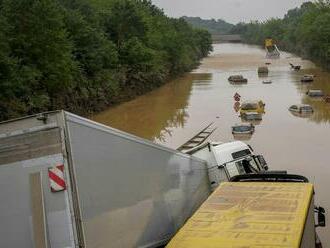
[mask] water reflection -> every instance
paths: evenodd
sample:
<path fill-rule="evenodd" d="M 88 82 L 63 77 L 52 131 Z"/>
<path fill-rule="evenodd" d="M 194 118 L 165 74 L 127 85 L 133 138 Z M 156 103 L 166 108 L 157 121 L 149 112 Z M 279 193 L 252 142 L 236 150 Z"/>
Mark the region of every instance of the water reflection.
<path fill-rule="evenodd" d="M 129 102 L 119 105 L 93 117 L 92 119 L 99 122 L 146 139 L 162 142 L 165 142 L 166 137 L 171 137 L 174 129 L 184 128 L 186 122 L 189 117 L 187 110 L 187 108 L 193 85 L 201 90 L 207 90 L 212 79 L 212 74 L 204 73 L 192 73 L 171 82 L 156 90 Z"/>

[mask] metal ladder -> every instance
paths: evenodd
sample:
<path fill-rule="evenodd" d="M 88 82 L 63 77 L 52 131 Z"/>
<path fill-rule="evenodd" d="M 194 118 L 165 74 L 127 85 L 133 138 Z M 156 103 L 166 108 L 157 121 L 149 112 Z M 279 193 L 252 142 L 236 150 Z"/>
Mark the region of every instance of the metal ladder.
<path fill-rule="evenodd" d="M 214 123 L 212 122 L 197 134 L 182 145 L 178 148 L 177 149 L 178 151 L 183 152 L 187 151 L 196 147 L 202 144 L 217 128 L 212 127 L 212 126 Z"/>

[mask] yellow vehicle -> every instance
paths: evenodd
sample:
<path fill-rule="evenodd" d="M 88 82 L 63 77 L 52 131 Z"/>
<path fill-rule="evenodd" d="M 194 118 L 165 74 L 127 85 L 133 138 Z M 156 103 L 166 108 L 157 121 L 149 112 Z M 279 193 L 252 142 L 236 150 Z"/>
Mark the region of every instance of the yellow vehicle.
<path fill-rule="evenodd" d="M 264 113 L 265 103 L 262 102 L 264 101 L 258 100 L 256 101 L 247 101 L 242 103 L 240 109 L 240 113 L 241 115 L 246 113 L 251 112 Z"/>
<path fill-rule="evenodd" d="M 271 39 L 266 39 L 265 42 L 265 46 L 266 48 L 269 47 L 273 46 L 274 44 L 273 40 Z"/>
<path fill-rule="evenodd" d="M 266 57 L 267 58 L 271 59 L 275 59 L 280 57 L 280 52 L 274 40 L 272 39 L 266 39 L 265 41 Z"/>
<path fill-rule="evenodd" d="M 254 174 L 239 176 L 231 182 L 222 183 L 169 243 L 166 248 L 259 248 L 263 247 L 272 248 L 278 247 L 287 248 L 309 248 L 322 247 L 317 237 L 315 229 L 316 226 L 325 226 L 324 208 L 314 208 L 314 198 L 313 185 L 309 183 L 307 179 L 301 176 L 275 173 L 273 174 Z M 318 224 L 315 226 L 314 213 L 318 213 Z"/>

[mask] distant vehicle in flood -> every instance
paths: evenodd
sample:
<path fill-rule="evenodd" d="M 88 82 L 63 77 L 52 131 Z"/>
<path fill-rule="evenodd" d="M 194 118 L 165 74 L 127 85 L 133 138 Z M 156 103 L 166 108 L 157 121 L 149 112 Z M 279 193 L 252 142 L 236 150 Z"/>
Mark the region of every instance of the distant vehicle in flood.
<path fill-rule="evenodd" d="M 258 68 L 258 74 L 268 74 L 269 72 L 269 70 L 267 66 L 261 66 L 259 67 Z"/>
<path fill-rule="evenodd" d="M 272 84 L 272 81 L 270 80 L 265 80 L 264 79 L 263 84 Z"/>
<path fill-rule="evenodd" d="M 262 114 L 264 113 L 265 104 L 260 100 L 256 100 L 258 101 L 248 101 L 241 103 L 240 113 L 242 117 L 242 114 L 250 112 L 256 112 Z"/>
<path fill-rule="evenodd" d="M 298 105 L 294 105 L 290 106 L 289 110 L 292 112 L 297 113 L 313 113 L 314 111 L 313 107 L 311 105 L 305 104 L 296 104 Z"/>
<path fill-rule="evenodd" d="M 314 75 L 305 75 L 301 78 L 301 82 L 313 82 L 314 80 Z"/>
<path fill-rule="evenodd" d="M 321 90 L 310 90 L 307 92 L 305 93 L 310 97 L 323 97 L 324 95 L 323 91 Z"/>
<path fill-rule="evenodd" d="M 291 69 L 292 69 L 296 71 L 297 71 L 301 70 L 301 66 L 299 65 L 295 65 L 291 63 L 289 63 L 291 67 Z"/>
<path fill-rule="evenodd" d="M 269 38 L 265 40 L 266 57 L 266 58 L 271 59 L 279 59 L 280 57 L 280 52 L 274 40 L 270 38 Z"/>
<path fill-rule="evenodd" d="M 243 124 L 237 124 L 232 127 L 232 134 L 253 134 L 255 130 L 255 128 L 253 124 L 247 124 L 241 123 Z"/>
<path fill-rule="evenodd" d="M 229 82 L 234 83 L 247 83 L 248 81 L 249 80 L 245 78 L 241 75 L 233 75 L 229 77 L 228 80 Z"/>

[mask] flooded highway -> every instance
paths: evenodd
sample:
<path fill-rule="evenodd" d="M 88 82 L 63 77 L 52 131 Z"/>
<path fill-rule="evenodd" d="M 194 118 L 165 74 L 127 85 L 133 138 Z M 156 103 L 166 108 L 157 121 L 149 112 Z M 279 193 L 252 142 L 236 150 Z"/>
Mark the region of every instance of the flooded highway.
<path fill-rule="evenodd" d="M 251 136 L 240 138 L 254 147 L 258 153 L 263 154 L 272 170 L 286 170 L 290 173 L 305 175 L 315 186 L 317 204 L 322 206 L 328 211 L 327 220 L 329 220 L 330 206 L 330 165 L 329 161 L 330 145 L 330 104 L 320 99 L 313 99 L 307 96 L 306 92 L 310 89 L 319 89 L 330 96 L 330 73 L 325 72 L 307 60 L 303 60 L 291 54 L 282 52 L 280 60 L 265 60 L 265 51 L 259 47 L 240 44 L 215 44 L 213 52 L 208 58 L 204 59 L 198 69 L 151 92 L 129 102 L 123 103 L 97 115 L 93 116 L 94 120 L 113 127 L 173 148 L 177 148 L 199 131 L 213 121 L 217 129 L 209 139 L 216 141 L 231 141 L 235 139 L 231 132 L 231 126 L 242 122 L 235 108 L 234 94 L 238 93 L 242 97 L 242 101 L 249 100 L 261 100 L 266 104 L 263 119 L 260 123 L 256 123 L 255 133 Z M 315 113 L 305 116 L 293 114 L 287 110 L 292 104 L 311 104 Z M 241 74 L 249 80 L 247 84 L 241 85 L 233 85 L 228 82 L 228 77 L 234 74 Z M 318 230 L 325 247 L 330 247 L 330 224 Z M 266 62 L 270 62 L 268 77 L 259 77 L 257 73 L 258 66 L 263 66 Z M 312 74 L 316 76 L 314 83 L 301 83 L 300 79 L 305 74 Z M 301 71 L 292 71 L 288 63 L 303 65 Z M 263 80 L 271 80 L 273 84 L 263 84 Z"/>

